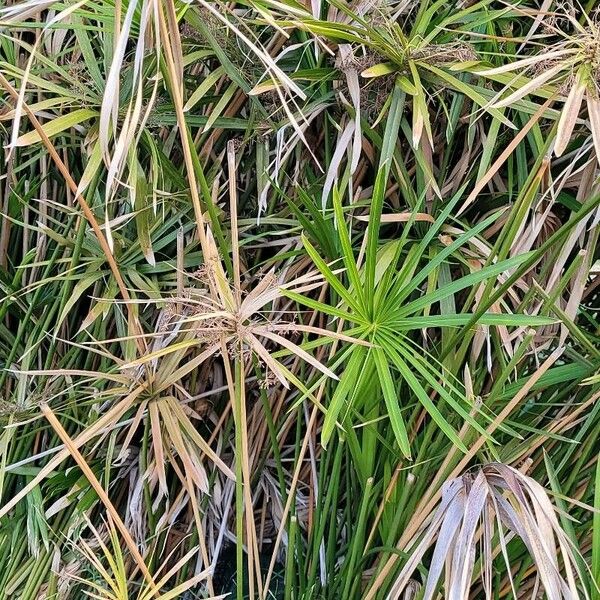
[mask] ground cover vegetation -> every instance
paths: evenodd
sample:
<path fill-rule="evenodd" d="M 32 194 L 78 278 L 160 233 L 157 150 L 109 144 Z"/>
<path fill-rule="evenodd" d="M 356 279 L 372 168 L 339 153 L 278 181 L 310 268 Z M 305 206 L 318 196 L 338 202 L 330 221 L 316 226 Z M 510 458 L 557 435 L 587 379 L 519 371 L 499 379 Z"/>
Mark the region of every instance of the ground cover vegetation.
<path fill-rule="evenodd" d="M 600 142 L 600 15 L 595 2 L 542 0 L 239 0 L 3 0 L 0 17 L 0 597 L 26 600 L 92 597 L 105 600 L 184 598 L 326 599 L 600 598 L 600 369 L 598 269 Z"/>

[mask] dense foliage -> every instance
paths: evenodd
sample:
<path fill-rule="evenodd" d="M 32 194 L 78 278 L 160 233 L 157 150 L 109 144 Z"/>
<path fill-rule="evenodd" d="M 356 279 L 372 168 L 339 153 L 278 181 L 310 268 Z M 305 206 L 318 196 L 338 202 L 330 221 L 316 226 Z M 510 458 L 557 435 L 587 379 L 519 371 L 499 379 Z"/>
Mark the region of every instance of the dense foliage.
<path fill-rule="evenodd" d="M 594 2 L 539 0 L 310 0 L 247 0 L 229 3 L 200 0 L 3 0 L 0 20 L 0 596 L 25 600 L 88 597 L 117 600 L 219 597 L 345 600 L 399 598 L 600 598 L 600 375 L 598 269 L 600 129 L 600 16 Z"/>

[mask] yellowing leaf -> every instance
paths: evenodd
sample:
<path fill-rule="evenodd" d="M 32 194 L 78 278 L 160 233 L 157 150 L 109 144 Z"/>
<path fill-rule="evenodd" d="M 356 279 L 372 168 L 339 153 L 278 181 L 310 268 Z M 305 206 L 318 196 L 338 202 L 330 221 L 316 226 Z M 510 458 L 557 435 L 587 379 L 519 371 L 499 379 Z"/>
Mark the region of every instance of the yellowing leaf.
<path fill-rule="evenodd" d="M 585 90 L 585 85 L 583 81 L 581 72 L 579 72 L 575 82 L 570 91 L 562 111 L 557 130 L 554 152 L 557 157 L 561 156 L 566 148 L 570 139 L 579 114 Z"/>
<path fill-rule="evenodd" d="M 361 72 L 361 76 L 364 78 L 373 78 L 378 77 L 396 72 L 397 68 L 393 63 L 387 62 L 377 64 Z"/>
<path fill-rule="evenodd" d="M 397 79 L 398 86 L 406 93 L 410 95 L 417 95 L 418 91 L 414 84 L 410 81 L 407 77 L 399 75 Z"/>
<path fill-rule="evenodd" d="M 600 163 L 600 100 L 595 96 L 593 92 L 587 91 L 587 102 L 588 112 L 593 141 L 598 162 Z"/>
<path fill-rule="evenodd" d="M 470 61 L 463 61 L 455 63 L 449 66 L 449 71 L 467 71 L 479 65 L 482 62 L 479 60 L 472 60 Z"/>
<path fill-rule="evenodd" d="M 539 75 L 532 79 L 505 98 L 492 104 L 493 108 L 502 108 L 511 105 L 528 94 L 534 92 L 545 84 L 564 69 L 563 65 L 559 63 L 559 65 L 544 71 Z"/>
<path fill-rule="evenodd" d="M 249 91 L 249 95 L 253 96 L 257 96 L 259 95 L 276 89 L 277 85 L 273 80 L 270 80 L 259 83 L 255 86 Z"/>
<path fill-rule="evenodd" d="M 220 66 L 208 75 L 191 95 L 184 107 L 184 111 L 188 111 L 198 103 L 218 81 L 222 77 L 225 72 L 224 68 Z"/>
<path fill-rule="evenodd" d="M 94 144 L 92 151 L 88 158 L 87 164 L 79 182 L 78 189 L 78 194 L 82 194 L 87 188 L 92 181 L 99 169 L 102 161 L 101 151 L 99 142 L 97 140 Z"/>
<path fill-rule="evenodd" d="M 98 116 L 98 112 L 90 109 L 79 109 L 72 112 L 54 119 L 44 124 L 42 128 L 45 133 L 48 137 L 54 136 L 72 127 L 90 119 Z M 16 146 L 23 147 L 39 142 L 41 139 L 37 131 L 31 131 L 19 137 L 16 141 Z"/>
<path fill-rule="evenodd" d="M 413 217 L 413 213 L 407 212 L 401 213 L 386 213 L 381 215 L 380 220 L 383 223 L 406 222 L 410 221 L 412 217 L 416 221 L 433 223 L 434 219 L 432 216 L 426 213 L 417 213 Z M 370 218 L 370 216 L 359 215 L 354 217 L 356 220 L 368 222 Z"/>

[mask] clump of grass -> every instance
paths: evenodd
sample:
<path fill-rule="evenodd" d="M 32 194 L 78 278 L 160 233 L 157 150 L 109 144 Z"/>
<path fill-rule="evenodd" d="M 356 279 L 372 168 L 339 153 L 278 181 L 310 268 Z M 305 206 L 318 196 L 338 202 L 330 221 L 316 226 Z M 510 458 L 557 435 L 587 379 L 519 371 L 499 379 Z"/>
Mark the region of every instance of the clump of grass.
<path fill-rule="evenodd" d="M 0 596 L 27 600 L 92 597 L 115 600 L 156 598 L 345 599 L 505 597 L 597 598 L 600 579 L 598 232 L 600 132 L 598 20 L 593 1 L 581 6 L 526 2 L 362 2 L 352 5 L 316 0 L 309 5 L 267 1 L 225 5 L 211 0 L 88 0 L 73 2 L 8 0 L 0 11 Z"/>

